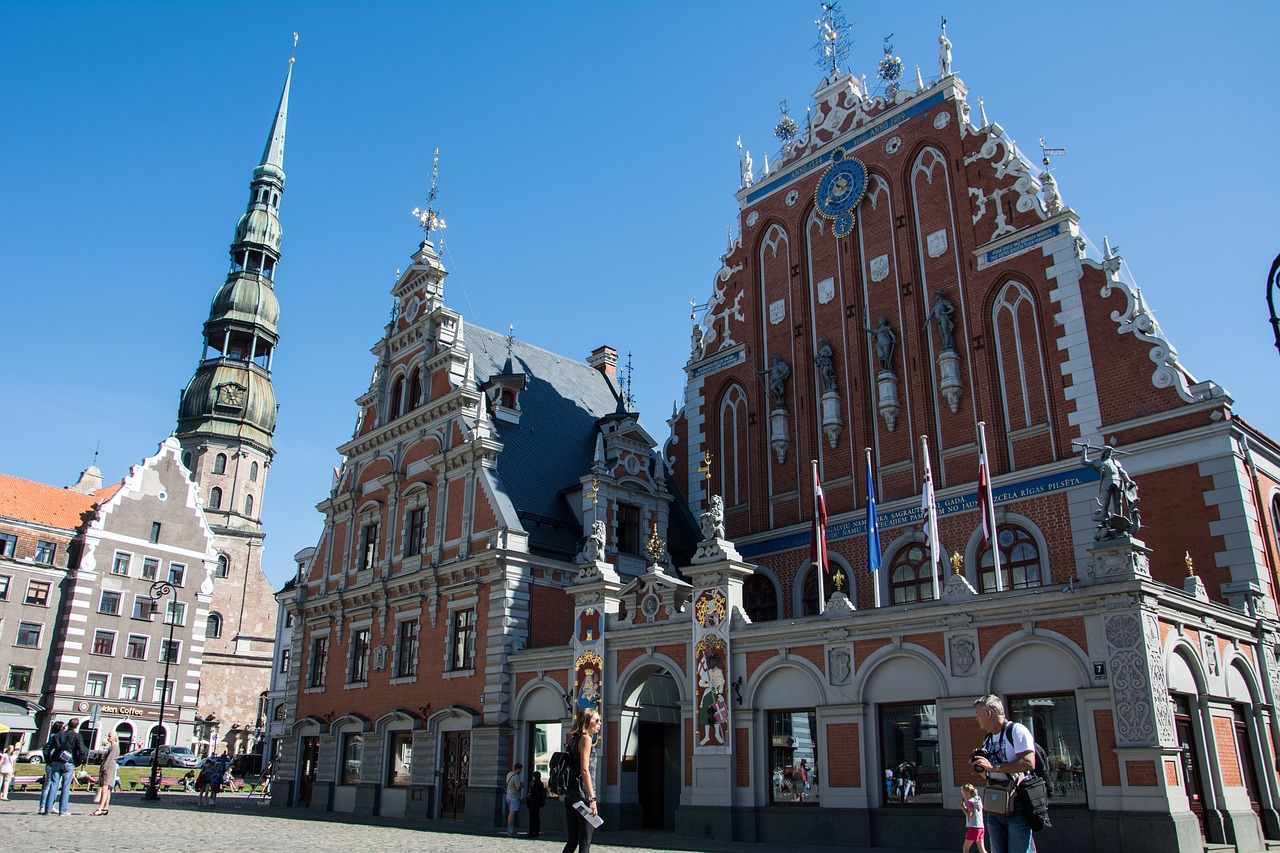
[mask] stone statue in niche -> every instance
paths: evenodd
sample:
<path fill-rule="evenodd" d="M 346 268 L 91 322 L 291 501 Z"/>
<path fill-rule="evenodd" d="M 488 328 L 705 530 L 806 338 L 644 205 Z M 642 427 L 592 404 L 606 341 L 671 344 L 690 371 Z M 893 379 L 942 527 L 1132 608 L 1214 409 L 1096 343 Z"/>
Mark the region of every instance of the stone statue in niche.
<path fill-rule="evenodd" d="M 818 340 L 819 347 L 816 356 L 816 362 L 823 392 L 832 392 L 836 390 L 836 376 L 833 361 L 833 351 L 830 345 L 823 337 Z"/>
<path fill-rule="evenodd" d="M 586 561 L 594 562 L 603 558 L 605 547 L 605 536 L 606 526 L 604 520 L 595 520 L 592 525 L 592 531 L 584 543 L 582 553 Z"/>
<path fill-rule="evenodd" d="M 878 326 L 874 329 L 867 328 L 868 334 L 872 336 L 876 355 L 882 372 L 892 371 L 892 362 L 894 350 L 896 343 L 896 336 L 885 317 L 880 317 Z"/>
<path fill-rule="evenodd" d="M 952 316 L 955 310 L 954 306 L 945 296 L 944 290 L 935 292 L 935 302 L 929 312 L 925 325 L 926 329 L 929 322 L 934 322 L 937 328 L 942 350 L 955 350 L 954 327 Z"/>
<path fill-rule="evenodd" d="M 724 539 L 725 535 L 723 500 L 720 495 L 711 495 L 709 508 L 701 514 L 700 526 L 704 541 Z"/>
<path fill-rule="evenodd" d="M 789 365 L 779 357 L 775 355 L 770 357 L 769 367 L 759 374 L 767 376 L 768 387 L 772 408 L 777 409 L 785 408 L 785 382 L 791 373 Z"/>

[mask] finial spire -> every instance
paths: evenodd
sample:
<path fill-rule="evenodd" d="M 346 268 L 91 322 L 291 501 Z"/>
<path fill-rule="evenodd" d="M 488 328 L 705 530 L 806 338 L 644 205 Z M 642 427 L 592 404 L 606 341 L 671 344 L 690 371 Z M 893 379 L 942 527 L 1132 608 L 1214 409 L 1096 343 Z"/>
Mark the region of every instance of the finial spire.
<path fill-rule="evenodd" d="M 1049 157 L 1060 156 L 1065 156 L 1067 153 L 1067 149 L 1063 148 L 1047 147 L 1044 136 L 1039 136 L 1039 143 L 1042 150 L 1042 160 L 1043 166 L 1047 169 L 1050 164 Z"/>
<path fill-rule="evenodd" d="M 986 128 L 990 124 L 985 112 L 985 107 L 983 98 L 979 97 L 980 116 L 982 124 L 982 128 Z"/>
<path fill-rule="evenodd" d="M 849 51 L 849 43 L 845 31 L 848 25 L 838 3 L 834 2 L 823 2 L 821 17 L 814 22 L 818 29 L 819 42 L 813 46 L 818 58 L 816 64 L 833 78 L 840 72 L 840 63 L 847 62 Z"/>
<path fill-rule="evenodd" d="M 288 70 L 274 121 L 260 163 L 260 167 L 273 167 L 283 173 L 283 162 L 289 95 L 294 59 L 291 55 Z"/>
<path fill-rule="evenodd" d="M 434 207 L 438 190 L 438 170 L 439 150 L 437 146 L 434 153 L 430 188 L 427 196 L 425 209 L 415 207 L 411 214 L 420 221 L 420 226 L 424 232 L 424 242 L 429 242 L 432 230 L 445 228 L 445 222 Z"/>

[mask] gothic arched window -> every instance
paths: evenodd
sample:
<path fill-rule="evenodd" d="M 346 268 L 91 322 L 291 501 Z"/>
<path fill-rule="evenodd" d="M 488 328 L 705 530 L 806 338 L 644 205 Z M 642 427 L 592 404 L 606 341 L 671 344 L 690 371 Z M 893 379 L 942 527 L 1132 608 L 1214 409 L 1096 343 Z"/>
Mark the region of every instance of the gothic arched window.
<path fill-rule="evenodd" d="M 1047 572 L 1043 566 L 1038 545 L 1034 537 L 1027 530 L 1015 525 L 999 525 L 997 539 L 1000 551 L 1000 567 L 1003 590 L 1022 589 L 1042 585 L 1047 579 Z M 994 592 L 996 588 L 992 552 L 988 546 L 979 552 L 980 592 Z"/>
<path fill-rule="evenodd" d="M 249 477 L 250 482 L 256 482 L 258 478 L 259 467 L 257 462 L 255 461 L 250 464 Z"/>
<path fill-rule="evenodd" d="M 208 507 L 211 509 L 220 509 L 222 500 L 222 491 L 220 487 L 215 486 L 210 489 L 209 496 Z"/>
<path fill-rule="evenodd" d="M 245 499 L 244 510 L 244 514 L 251 517 L 253 515 L 254 503 L 253 495 L 247 495 Z"/>
<path fill-rule="evenodd" d="M 215 458 L 213 470 L 213 474 L 224 474 L 226 470 L 227 458 L 225 454 L 219 453 Z"/>
<path fill-rule="evenodd" d="M 392 387 L 389 411 L 389 420 L 394 420 L 400 416 L 403 410 L 403 402 L 402 398 L 404 389 L 404 378 L 401 376 L 395 380 Z"/>
<path fill-rule="evenodd" d="M 890 604 L 902 604 L 933 599 L 933 580 L 930 574 L 931 568 L 925 544 L 918 542 L 912 542 L 898 552 L 890 568 Z"/>
<path fill-rule="evenodd" d="M 211 639 L 216 639 L 221 637 L 222 633 L 223 620 L 220 614 L 216 612 L 211 612 L 207 618 L 206 627 L 206 638 Z"/>
<path fill-rule="evenodd" d="M 740 386 L 735 383 L 728 388 L 722 399 L 719 412 L 720 428 L 718 457 L 720 481 L 720 490 L 728 506 L 738 506 L 748 501 L 748 440 L 747 435 L 748 407 L 747 396 Z"/>
<path fill-rule="evenodd" d="M 763 573 L 755 573 L 745 580 L 743 587 L 744 610 L 753 623 L 776 620 L 778 616 L 777 607 L 777 591 L 772 579 Z"/>
<path fill-rule="evenodd" d="M 420 405 L 422 401 L 422 373 L 421 368 L 415 368 L 411 378 L 409 396 L 406 409 L 411 410 Z"/>

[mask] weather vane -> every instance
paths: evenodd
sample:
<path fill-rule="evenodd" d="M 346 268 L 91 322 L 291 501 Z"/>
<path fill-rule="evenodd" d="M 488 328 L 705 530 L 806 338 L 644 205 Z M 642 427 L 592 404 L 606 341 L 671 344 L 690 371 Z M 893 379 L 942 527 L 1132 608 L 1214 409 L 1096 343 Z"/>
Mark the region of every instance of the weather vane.
<path fill-rule="evenodd" d="M 710 481 L 711 477 L 711 469 L 712 455 L 710 450 L 705 451 L 703 461 L 699 463 L 697 469 L 699 473 L 705 473 L 706 480 Z"/>
<path fill-rule="evenodd" d="M 1047 168 L 1050 163 L 1049 157 L 1060 156 L 1065 156 L 1067 153 L 1067 149 L 1063 148 L 1048 147 L 1045 142 L 1045 136 L 1039 136 L 1039 143 L 1042 150 L 1042 163 Z"/>
<path fill-rule="evenodd" d="M 845 34 L 847 22 L 837 3 L 827 3 L 822 4 L 822 15 L 815 22 L 818 28 L 820 38 L 814 49 L 818 57 L 816 64 L 833 77 L 838 74 L 842 63 L 847 64 L 849 49 Z"/>
<path fill-rule="evenodd" d="M 512 355 L 512 351 L 514 340 L 514 325 L 509 323 L 509 333 L 506 338 L 507 354 L 507 359 L 511 361 Z"/>
<path fill-rule="evenodd" d="M 424 231 L 425 240 L 429 242 L 432 230 L 445 228 L 445 222 L 434 207 L 438 190 L 438 169 L 439 149 L 437 148 L 434 155 L 430 189 L 426 200 L 427 204 L 425 209 L 416 208 L 412 211 L 412 215 L 419 220 L 421 226 Z"/>
<path fill-rule="evenodd" d="M 877 76 L 886 84 L 886 93 L 891 97 L 897 92 L 898 86 L 897 81 L 902 77 L 904 66 L 901 58 L 893 54 L 893 45 L 889 42 L 893 37 L 892 33 L 883 39 L 883 49 L 884 55 L 878 66 Z"/>
<path fill-rule="evenodd" d="M 289 61 L 291 65 L 295 63 L 296 49 L 298 42 L 299 36 L 297 32 L 293 32 L 293 47 L 294 49 Z"/>

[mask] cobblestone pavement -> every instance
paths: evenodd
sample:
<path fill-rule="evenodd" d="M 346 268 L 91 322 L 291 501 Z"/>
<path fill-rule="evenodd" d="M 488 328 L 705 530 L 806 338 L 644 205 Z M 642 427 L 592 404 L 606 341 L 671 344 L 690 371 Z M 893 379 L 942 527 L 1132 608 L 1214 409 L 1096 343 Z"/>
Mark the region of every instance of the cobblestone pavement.
<path fill-rule="evenodd" d="M 8 853 L 74 853 L 168 853 L 193 849 L 205 853 L 244 853 L 248 851 L 305 851 L 309 853 L 461 853 L 513 853 L 557 853 L 564 846 L 563 836 L 508 839 L 501 829 L 482 830 L 455 822 L 367 818 L 275 808 L 258 798 L 223 794 L 216 809 L 197 808 L 195 794 L 163 793 L 160 802 L 145 802 L 139 792 L 116 793 L 107 816 L 98 817 L 88 814 L 95 808 L 90 794 L 73 793 L 70 817 L 37 815 L 38 792 L 14 792 L 9 801 L 0 801 L 0 848 Z M 709 853 L 772 853 L 780 847 L 768 844 L 728 843 L 691 839 L 665 832 L 601 831 L 591 845 L 594 853 L 651 853 L 675 851 L 705 851 Z M 870 853 L 865 849 L 786 845 L 787 853 Z M 940 851 L 895 849 L 894 853 L 944 853 Z"/>

